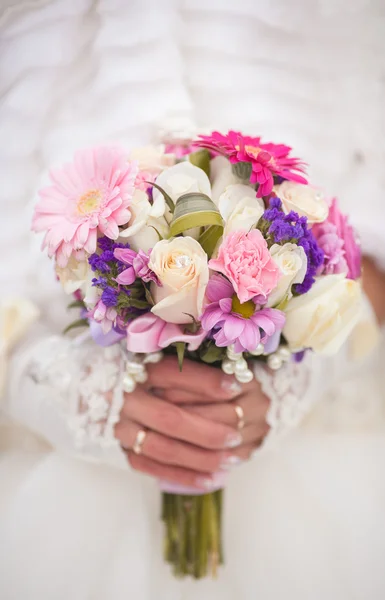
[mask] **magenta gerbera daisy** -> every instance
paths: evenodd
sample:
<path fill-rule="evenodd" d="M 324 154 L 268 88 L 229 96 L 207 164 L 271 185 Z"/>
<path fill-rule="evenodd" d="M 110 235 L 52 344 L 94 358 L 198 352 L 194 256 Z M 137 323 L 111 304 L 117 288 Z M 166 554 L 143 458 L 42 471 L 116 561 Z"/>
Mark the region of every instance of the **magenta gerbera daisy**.
<path fill-rule="evenodd" d="M 126 224 L 131 218 L 129 207 L 134 190 L 134 183 L 139 170 L 135 162 L 128 162 L 126 154 L 117 147 L 100 147 L 76 152 L 73 162 L 49 173 L 53 184 L 39 191 L 40 199 L 36 206 L 31 229 L 37 232 L 46 231 L 43 247 L 47 247 L 49 256 L 55 256 L 60 267 L 65 267 L 72 252 L 84 251 L 90 254 L 95 253 L 98 231 L 113 240 L 119 236 L 119 226 Z"/>
<path fill-rule="evenodd" d="M 257 197 L 267 196 L 271 193 L 274 183 L 274 176 L 284 179 L 306 184 L 307 180 L 297 172 L 304 172 L 305 165 L 300 159 L 289 156 L 292 148 L 282 144 L 262 143 L 260 137 L 244 136 L 241 132 L 230 131 L 225 135 L 215 131 L 207 136 L 201 135 L 194 145 L 205 148 L 216 154 L 222 155 L 228 158 L 231 163 L 248 162 L 251 166 L 250 182 L 258 184 Z"/>
<path fill-rule="evenodd" d="M 215 274 L 209 280 L 206 290 L 206 298 L 208 302 L 201 318 L 201 328 L 212 335 L 218 347 L 227 347 L 233 343 L 236 352 L 254 352 L 260 342 L 265 343 L 274 335 L 283 329 L 285 322 L 285 316 L 282 311 L 270 308 L 261 308 L 254 299 L 241 303 L 230 282 L 223 275 Z"/>

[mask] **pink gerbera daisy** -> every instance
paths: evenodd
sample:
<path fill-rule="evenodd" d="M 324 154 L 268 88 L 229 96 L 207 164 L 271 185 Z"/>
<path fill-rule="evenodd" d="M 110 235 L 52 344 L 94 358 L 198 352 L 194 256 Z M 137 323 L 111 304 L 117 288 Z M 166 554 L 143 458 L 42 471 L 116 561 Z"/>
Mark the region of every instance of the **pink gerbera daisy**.
<path fill-rule="evenodd" d="M 90 254 L 95 252 L 98 231 L 113 240 L 119 236 L 119 226 L 126 224 L 131 218 L 129 207 L 134 190 L 134 184 L 138 171 L 136 162 L 128 162 L 125 153 L 117 147 L 100 147 L 76 152 L 73 163 L 64 165 L 61 169 L 51 171 L 50 176 L 53 184 L 39 191 L 40 198 L 35 210 L 32 227 L 35 232 L 46 231 L 43 247 L 47 247 L 49 256 L 55 255 L 59 266 L 65 267 L 72 252 L 85 251 Z"/>
<path fill-rule="evenodd" d="M 208 136 L 201 135 L 199 140 L 193 143 L 197 146 L 206 148 L 214 153 L 227 157 L 231 163 L 248 162 L 251 166 L 250 183 L 258 183 L 257 197 L 267 196 L 271 193 L 274 183 L 274 175 L 284 179 L 306 184 L 306 179 L 294 171 L 304 172 L 305 164 L 299 159 L 290 157 L 291 147 L 282 144 L 262 143 L 260 137 L 243 136 L 240 132 L 230 131 L 225 135 L 215 132 Z"/>

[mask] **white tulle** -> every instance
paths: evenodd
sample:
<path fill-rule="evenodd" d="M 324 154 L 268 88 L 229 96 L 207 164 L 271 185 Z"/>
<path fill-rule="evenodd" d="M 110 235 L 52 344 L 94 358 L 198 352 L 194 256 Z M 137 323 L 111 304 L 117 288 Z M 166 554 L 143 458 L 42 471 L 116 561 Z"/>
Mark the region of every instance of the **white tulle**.
<path fill-rule="evenodd" d="M 1 238 L 2 256 L 0 274 L 2 289 L 25 296 L 40 306 L 41 323 L 15 355 L 12 369 L 19 369 L 28 345 L 60 331 L 71 319 L 47 258 L 39 252 L 40 240 L 29 235 L 30 214 L 36 190 L 49 165 L 68 159 L 76 148 L 110 140 L 124 143 L 129 148 L 151 141 L 159 125 L 171 113 L 194 119 L 201 127 L 238 128 L 294 145 L 296 154 L 310 161 L 312 179 L 338 195 L 361 233 L 364 250 L 385 265 L 383 236 L 384 142 L 384 10 L 382 0 L 334 1 L 200 0 L 188 1 L 166 0 L 62 0 L 19 2 L 5 0 L 0 25 L 2 43 L 0 89 L 2 107 L 0 116 Z M 30 389 L 5 398 L 3 413 L 24 423 L 24 429 L 3 425 L 0 442 L 0 597 L 5 600 L 235 600 L 280 600 L 286 598 L 301 600 L 382 600 L 385 595 L 383 560 L 385 553 L 385 401 L 384 346 L 368 361 L 341 373 L 336 362 L 337 384 L 329 369 L 322 380 L 328 389 L 298 428 L 287 433 L 282 444 L 256 456 L 255 460 L 232 471 L 226 492 L 225 523 L 226 565 L 217 582 L 176 582 L 163 564 L 159 496 L 156 483 L 133 472 L 70 457 L 71 445 L 59 444 L 52 431 L 67 432 L 66 428 L 43 417 L 32 379 L 12 377 L 11 389 L 28 382 Z M 29 432 L 33 418 L 40 436 Z M 56 398 L 50 397 L 44 407 L 54 407 Z"/>

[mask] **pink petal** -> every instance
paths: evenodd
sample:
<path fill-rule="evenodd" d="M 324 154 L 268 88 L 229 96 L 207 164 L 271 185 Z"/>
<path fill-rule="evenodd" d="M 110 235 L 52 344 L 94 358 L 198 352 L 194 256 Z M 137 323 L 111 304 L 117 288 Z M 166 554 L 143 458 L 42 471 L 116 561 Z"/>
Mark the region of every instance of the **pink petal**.
<path fill-rule="evenodd" d="M 244 330 L 246 321 L 240 318 L 233 315 L 230 315 L 226 317 L 223 328 L 224 333 L 228 340 L 233 341 L 241 335 Z"/>
<path fill-rule="evenodd" d="M 230 282 L 224 277 L 216 274 L 214 274 L 210 279 L 207 286 L 206 291 L 206 295 L 208 299 L 212 302 L 217 302 L 223 298 L 230 297 L 232 296 L 234 292 Z"/>
<path fill-rule="evenodd" d="M 205 331 L 209 331 L 213 329 L 218 322 L 223 318 L 223 312 L 217 304 L 212 304 L 206 308 L 204 313 L 201 318 L 201 322 L 202 326 L 205 330 Z"/>
<path fill-rule="evenodd" d="M 131 266 L 133 261 L 137 255 L 138 254 L 134 251 L 130 249 L 124 248 L 116 248 L 114 251 L 114 255 L 117 259 L 125 264 L 126 264 Z"/>
<path fill-rule="evenodd" d="M 136 277 L 133 267 L 129 267 L 126 269 L 121 273 L 120 273 L 116 279 L 117 282 L 122 285 L 130 285 L 135 281 Z"/>
<path fill-rule="evenodd" d="M 108 219 L 106 220 L 101 220 L 99 224 L 100 229 L 105 235 L 111 239 L 116 239 L 119 235 L 119 230 L 118 226 L 115 221 L 111 220 L 112 219 Z"/>
<path fill-rule="evenodd" d="M 239 337 L 240 342 L 246 350 L 250 351 L 254 351 L 258 345 L 260 341 L 260 333 L 258 328 L 254 324 L 250 319 L 246 324 L 243 331 Z"/>
<path fill-rule="evenodd" d="M 228 314 L 231 312 L 232 304 L 232 299 L 230 298 L 224 298 L 219 301 L 219 305 L 221 309 L 224 313 Z"/>
<path fill-rule="evenodd" d="M 94 229 L 89 231 L 89 235 L 87 240 L 84 245 L 84 248 L 87 253 L 90 254 L 94 253 L 96 249 L 97 239 L 97 231 L 98 230 Z"/>

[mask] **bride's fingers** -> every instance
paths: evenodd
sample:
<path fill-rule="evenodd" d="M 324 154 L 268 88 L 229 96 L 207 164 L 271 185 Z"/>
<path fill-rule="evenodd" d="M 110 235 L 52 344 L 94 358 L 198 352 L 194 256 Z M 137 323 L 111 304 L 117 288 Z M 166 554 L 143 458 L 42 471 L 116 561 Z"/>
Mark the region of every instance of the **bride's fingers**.
<path fill-rule="evenodd" d="M 233 463 L 228 459 L 233 455 L 233 451 L 215 451 L 207 450 L 176 440 L 153 431 L 147 431 L 141 446 L 141 455 L 145 456 L 163 464 L 177 466 L 196 471 L 209 473 L 213 473 Z M 137 423 L 127 420 L 117 424 L 115 428 L 115 435 L 124 449 L 129 450 L 133 449 L 140 427 Z"/>
<path fill-rule="evenodd" d="M 147 369 L 149 376 L 146 386 L 147 389 L 156 388 L 162 388 L 168 391 L 182 389 L 194 395 L 198 401 L 202 398 L 207 397 L 214 401 L 224 401 L 235 397 L 242 393 L 242 386 L 237 382 L 233 376 L 226 375 L 219 369 L 211 367 L 207 365 L 189 360 L 185 360 L 183 364 L 183 373 L 180 372 L 177 359 L 175 357 L 167 356 L 160 363 L 147 365 Z M 245 384 L 244 389 L 246 389 L 249 384 Z"/>
<path fill-rule="evenodd" d="M 143 455 L 137 455 L 130 450 L 127 454 L 129 462 L 132 468 L 143 473 L 172 483 L 176 483 L 181 485 L 195 488 L 198 490 L 210 490 L 213 486 L 216 477 L 211 476 L 206 473 L 193 471 L 176 466 L 165 465 Z"/>
<path fill-rule="evenodd" d="M 243 419 L 245 424 L 257 423 L 264 426 L 266 420 L 266 416 L 270 403 L 267 397 L 262 394 L 256 397 L 254 394 L 247 394 L 239 398 L 232 402 L 209 404 L 196 404 L 185 406 L 186 411 L 199 415 L 206 419 L 221 423 L 237 428 L 240 418 L 236 410 L 236 406 L 239 406 L 243 412 Z"/>
<path fill-rule="evenodd" d="M 207 420 L 199 415 L 187 412 L 184 408 L 175 405 L 166 401 L 149 395 L 142 389 L 138 388 L 135 393 L 126 395 L 122 412 L 122 416 L 142 425 L 147 428 L 175 439 L 182 440 L 203 448 L 214 450 L 221 450 L 238 446 L 243 441 L 236 429 L 227 425 Z"/>
<path fill-rule="evenodd" d="M 150 393 L 158 397 L 166 400 L 175 404 L 191 404 L 200 402 L 204 402 L 209 403 L 213 401 L 207 396 L 202 396 L 204 395 L 197 396 L 197 394 L 180 389 L 178 389 L 150 388 Z"/>
<path fill-rule="evenodd" d="M 148 431 L 141 448 L 141 453 L 145 456 L 164 464 L 178 466 L 197 471 L 214 472 L 219 468 L 221 456 L 221 453 L 202 449 L 165 436 L 154 431 Z M 124 448 L 133 448 L 136 437 L 140 427 L 132 422 L 127 421 L 117 426 L 115 435 L 120 441 Z"/>

